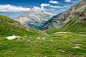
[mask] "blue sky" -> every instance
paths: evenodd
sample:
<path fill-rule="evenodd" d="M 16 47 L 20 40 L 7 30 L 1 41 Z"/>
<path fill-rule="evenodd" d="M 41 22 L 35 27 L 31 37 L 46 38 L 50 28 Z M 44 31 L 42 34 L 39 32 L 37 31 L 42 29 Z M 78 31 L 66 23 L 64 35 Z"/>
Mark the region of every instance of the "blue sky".
<path fill-rule="evenodd" d="M 32 10 L 39 10 L 52 13 L 57 14 L 61 13 L 68 9 L 72 6 L 82 0 L 0 0 L 0 14 L 10 17 L 14 17 L 26 12 Z"/>

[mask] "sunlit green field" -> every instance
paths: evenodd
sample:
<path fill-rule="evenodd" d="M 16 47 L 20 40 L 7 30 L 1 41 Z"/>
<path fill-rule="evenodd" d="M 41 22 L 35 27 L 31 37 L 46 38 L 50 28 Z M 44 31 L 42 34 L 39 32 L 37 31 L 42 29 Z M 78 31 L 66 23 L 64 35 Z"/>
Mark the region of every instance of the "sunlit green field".
<path fill-rule="evenodd" d="M 64 33 L 66 34 L 62 33 L 54 33 L 56 34 L 52 34 L 49 36 L 29 36 L 29 35 L 26 37 L 22 36 L 22 39 L 12 40 L 6 40 L 5 37 L 7 36 L 0 36 L 0 57 L 75 57 L 73 56 L 78 57 L 86 57 L 86 34 L 72 33 Z M 39 37 L 42 39 L 37 39 L 37 37 Z M 43 39 L 44 38 L 46 39 Z"/>

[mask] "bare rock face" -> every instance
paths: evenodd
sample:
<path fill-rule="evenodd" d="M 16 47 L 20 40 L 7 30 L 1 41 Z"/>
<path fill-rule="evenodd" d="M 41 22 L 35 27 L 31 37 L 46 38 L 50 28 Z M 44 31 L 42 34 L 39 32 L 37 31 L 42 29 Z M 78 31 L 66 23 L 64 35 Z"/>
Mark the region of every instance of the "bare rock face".
<path fill-rule="evenodd" d="M 13 35 L 14 36 L 10 36 L 6 37 L 6 39 L 11 40 L 22 39 L 21 37 Z"/>
<path fill-rule="evenodd" d="M 38 10 L 32 10 L 30 11 L 29 11 L 18 16 L 13 18 L 13 19 L 18 21 L 23 25 L 28 28 L 40 29 L 44 26 L 46 22 L 54 16 L 58 14 L 54 14 L 45 12 Z"/>

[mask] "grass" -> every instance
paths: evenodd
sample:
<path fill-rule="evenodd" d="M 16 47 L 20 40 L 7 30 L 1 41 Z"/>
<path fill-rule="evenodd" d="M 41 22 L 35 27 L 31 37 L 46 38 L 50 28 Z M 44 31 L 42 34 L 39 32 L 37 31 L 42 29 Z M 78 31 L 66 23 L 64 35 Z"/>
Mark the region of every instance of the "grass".
<path fill-rule="evenodd" d="M 41 36 L 41 40 L 39 40 L 35 39 L 39 36 L 30 36 L 32 37 L 31 39 L 28 35 L 27 37 L 20 40 L 6 40 L 5 37 L 7 36 L 0 36 L 0 56 L 3 57 L 21 57 L 19 56 L 24 57 L 29 57 L 27 56 L 34 57 L 38 57 L 36 56 L 41 57 L 39 56 L 44 57 L 44 56 L 51 57 L 57 57 L 55 56 L 60 57 L 75 56 L 76 56 L 80 57 L 78 56 L 84 57 L 86 53 L 86 48 L 85 50 L 86 46 L 86 38 L 85 40 L 86 36 L 86 35 L 82 34 L 74 33 L 68 33 L 64 34 L 60 33 L 62 34 L 53 34 L 49 36 Z M 76 49 L 71 47 L 77 46 L 77 45 L 72 45 L 74 44 L 81 44 L 83 45 L 78 45 L 78 47 L 80 47 L 80 49 L 78 48 Z M 42 37 L 46 39 L 44 41 L 42 38 Z M 29 40 L 31 41 L 26 41 Z"/>
<path fill-rule="evenodd" d="M 78 19 L 73 20 L 75 19 L 71 19 L 70 21 L 65 24 L 65 25 L 60 28 L 63 29 L 65 28 L 65 30 L 73 32 L 86 32 L 86 25 L 85 27 L 86 23 L 86 22 L 83 22 L 83 24 L 80 20 L 79 22 Z M 78 21 L 78 22 L 77 23 L 77 21 Z M 67 27 L 66 28 L 66 26 L 67 26 Z"/>
<path fill-rule="evenodd" d="M 71 27 L 70 28 L 66 28 L 69 30 L 75 32 L 86 32 L 86 25 L 85 27 L 86 23 L 86 22 L 84 23 L 79 22 L 77 23 Z"/>
<path fill-rule="evenodd" d="M 54 28 L 52 29 L 50 29 L 43 31 L 48 34 L 52 34 L 58 32 L 68 32 L 66 30 Z"/>
<path fill-rule="evenodd" d="M 67 31 L 60 29 L 55 29 L 57 28 L 51 29 L 49 29 L 43 32 L 41 31 L 29 28 L 29 31 L 25 30 L 23 27 L 21 28 L 20 26 L 23 26 L 21 25 L 18 27 L 19 26 L 15 26 L 7 22 L 10 21 L 12 23 L 17 22 L 15 23 L 20 23 L 18 22 L 13 20 L 5 16 L 0 15 L 0 57 L 86 57 L 86 34 L 72 33 L 64 33 L 66 34 L 60 33 L 55 33 L 58 32 L 67 32 Z M 22 39 L 12 40 L 7 40 L 6 37 L 14 34 L 18 36 L 22 37 Z M 41 39 L 42 40 L 38 40 L 37 37 L 40 37 Z M 45 36 L 46 32 L 48 35 L 49 36 Z M 80 45 L 74 45 L 76 44 L 82 44 Z M 78 48 L 72 48 L 74 47 L 80 47 Z M 3 21 L 6 19 L 8 21 Z M 84 27 L 84 25 L 80 26 L 83 27 Z M 44 39 L 41 38 L 46 38 Z M 4 18 L 1 18 L 2 17 Z M 25 37 L 26 36 L 28 37 Z"/>

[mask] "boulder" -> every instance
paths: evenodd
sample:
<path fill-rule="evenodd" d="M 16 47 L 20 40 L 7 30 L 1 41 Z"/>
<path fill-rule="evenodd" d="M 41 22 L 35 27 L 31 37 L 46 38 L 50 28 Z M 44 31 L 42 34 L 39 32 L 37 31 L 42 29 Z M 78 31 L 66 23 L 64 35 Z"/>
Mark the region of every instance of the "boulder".
<path fill-rule="evenodd" d="M 23 39 L 21 37 L 13 35 L 14 36 L 9 36 L 5 38 L 9 40 L 21 39 Z"/>
<path fill-rule="evenodd" d="M 41 40 L 41 38 L 39 37 L 36 38 L 39 40 Z"/>
<path fill-rule="evenodd" d="M 41 38 L 44 40 L 45 40 L 45 38 Z"/>

